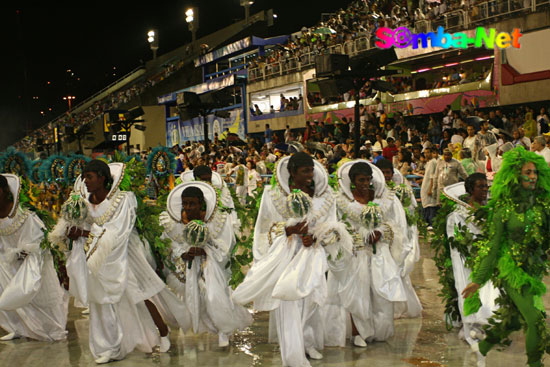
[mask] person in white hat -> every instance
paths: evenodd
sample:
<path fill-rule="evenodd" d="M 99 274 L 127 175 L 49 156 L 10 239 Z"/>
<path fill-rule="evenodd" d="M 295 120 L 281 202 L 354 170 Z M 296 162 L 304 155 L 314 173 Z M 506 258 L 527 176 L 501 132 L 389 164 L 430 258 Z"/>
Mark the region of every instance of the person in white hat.
<path fill-rule="evenodd" d="M 144 245 L 135 227 L 137 202 L 134 192 L 124 190 L 120 187 L 125 180 L 125 165 L 121 163 L 107 164 L 100 160 L 91 160 L 84 169 L 82 181 L 75 183 L 75 190 L 65 205 L 64 215 L 58 222 L 49 236 L 50 241 L 67 250 L 67 273 L 70 279 L 69 292 L 82 304 L 90 306 L 90 329 L 89 346 L 96 363 L 101 364 L 122 359 L 136 348 L 150 354 L 157 345 L 164 352 L 170 348 L 168 329 L 157 309 L 150 300 L 166 290 L 166 284 L 158 277 L 147 258 Z"/>
<path fill-rule="evenodd" d="M 321 349 L 324 345 L 324 331 L 321 310 L 327 296 L 326 272 L 331 265 L 351 254 L 353 242 L 344 225 L 337 220 L 334 195 L 328 184 L 328 175 L 326 169 L 305 152 L 299 152 L 279 160 L 274 176 L 276 184 L 265 187 L 255 228 L 253 249 L 254 261 L 243 282 L 235 290 L 232 297 L 235 302 L 244 305 L 254 300 L 254 308 L 259 311 L 271 311 L 280 347 L 283 366 L 304 367 L 311 366 L 305 355 L 312 359 L 322 359 Z"/>
<path fill-rule="evenodd" d="M 0 327 L 8 332 L 0 340 L 6 341 L 24 337 L 44 341 L 55 341 L 64 340 L 67 334 L 66 327 L 68 304 L 68 296 L 65 291 L 60 285 L 49 250 L 42 249 L 40 245 L 44 238 L 44 225 L 37 215 L 21 206 L 19 201 L 20 181 L 18 176 L 11 174 L 0 175 L 0 314 Z"/>
<path fill-rule="evenodd" d="M 373 152 L 373 163 L 377 164 L 376 163 L 381 159 L 385 159 L 384 158 L 382 155 L 383 150 L 380 146 L 376 146 L 376 143 L 372 150 Z"/>
<path fill-rule="evenodd" d="M 228 286 L 229 279 L 225 267 L 229 259 L 234 237 L 232 222 L 229 215 L 217 205 L 220 199 L 217 192 L 211 184 L 200 181 L 192 181 L 180 184 L 171 191 L 167 200 L 167 210 L 160 215 L 159 220 L 164 230 L 164 235 L 171 240 L 171 256 L 175 269 L 167 272 L 167 284 L 180 298 L 186 306 L 185 317 L 190 320 L 190 325 L 180 325 L 185 333 L 189 328 L 195 333 L 210 332 L 218 335 L 218 346 L 223 347 L 229 346 L 229 336 L 237 329 L 243 330 L 253 322 L 249 312 L 241 306 L 233 304 L 230 298 L 231 292 Z"/>

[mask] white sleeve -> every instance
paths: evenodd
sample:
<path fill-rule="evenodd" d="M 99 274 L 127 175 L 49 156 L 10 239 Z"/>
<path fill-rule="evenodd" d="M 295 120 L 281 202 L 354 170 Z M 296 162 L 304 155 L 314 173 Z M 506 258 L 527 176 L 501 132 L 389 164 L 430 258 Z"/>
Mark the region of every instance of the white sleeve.
<path fill-rule="evenodd" d="M 272 226 L 280 217 L 276 212 L 271 199 L 271 187 L 266 187 L 263 193 L 259 210 L 254 231 L 253 255 L 255 260 L 261 259 L 268 253 L 270 245 L 268 236 Z"/>
<path fill-rule="evenodd" d="M 126 257 L 130 234 L 135 226 L 137 202 L 133 193 L 127 192 L 119 196 L 114 200 L 120 200 L 119 207 L 116 212 L 110 220 L 102 225 L 93 224 L 90 230 L 90 235 L 88 239 L 90 243 L 90 249 L 87 254 L 89 270 L 98 277 L 106 280 L 112 277 L 118 276 L 127 271 L 125 264 L 127 262 L 118 262 L 121 256 Z"/>
<path fill-rule="evenodd" d="M 40 244 L 44 236 L 42 229 L 44 228 L 42 221 L 33 213 L 30 212 L 24 223 L 18 231 L 18 235 L 16 247 L 17 252 L 25 251 L 29 254 L 23 261 L 15 274 L 4 288 L 0 298 L 0 309 L 5 310 L 13 310 L 26 305 L 32 301 L 40 289 L 42 278 L 43 255 L 40 248 Z"/>

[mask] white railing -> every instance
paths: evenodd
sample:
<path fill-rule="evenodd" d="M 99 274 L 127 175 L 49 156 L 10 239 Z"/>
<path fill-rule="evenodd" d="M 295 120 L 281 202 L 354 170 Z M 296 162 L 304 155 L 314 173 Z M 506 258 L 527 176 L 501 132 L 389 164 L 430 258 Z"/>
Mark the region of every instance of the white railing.
<path fill-rule="evenodd" d="M 550 5 L 550 0 L 491 0 L 469 6 L 468 11 L 460 9 L 445 13 L 442 17 L 434 20 L 417 20 L 415 23 L 415 32 L 420 33 L 424 33 L 436 30 L 438 26 L 443 26 L 446 31 L 457 31 L 488 23 L 504 17 L 508 17 L 524 13 L 539 11 Z"/>
<path fill-rule="evenodd" d="M 489 0 L 469 7 L 468 11 L 461 9 L 451 11 L 434 20 L 420 20 L 415 22 L 415 32 L 422 33 L 434 31 L 441 25 L 447 32 L 455 32 L 489 22 L 497 18 L 507 17 L 521 12 L 525 13 L 542 10 L 542 8 L 550 4 L 550 0 Z M 310 68 L 315 62 L 315 56 L 326 53 L 344 54 L 354 56 L 373 47 L 370 37 L 362 37 L 323 49 L 312 50 L 309 46 L 301 56 L 296 56 L 248 69 L 248 81 L 252 82 L 286 74 L 290 72 L 299 71 L 305 68 Z"/>
<path fill-rule="evenodd" d="M 447 32 L 452 31 L 457 31 L 465 28 L 468 23 L 467 18 L 467 12 L 463 10 L 456 10 L 449 12 L 445 13 L 442 17 L 431 22 L 432 30 L 436 30 L 441 25 Z"/>
<path fill-rule="evenodd" d="M 294 56 L 287 58 L 281 59 L 272 63 L 264 64 L 248 69 L 248 81 L 252 82 L 260 80 L 264 80 L 276 76 L 281 76 L 291 72 L 295 72 L 310 68 L 315 64 L 315 56 L 322 54 L 345 54 L 352 56 L 371 48 L 370 38 L 366 37 L 362 37 L 354 40 L 347 41 L 343 44 L 333 45 L 327 48 L 314 50 L 309 47 L 303 50 L 304 53 L 298 56 Z"/>

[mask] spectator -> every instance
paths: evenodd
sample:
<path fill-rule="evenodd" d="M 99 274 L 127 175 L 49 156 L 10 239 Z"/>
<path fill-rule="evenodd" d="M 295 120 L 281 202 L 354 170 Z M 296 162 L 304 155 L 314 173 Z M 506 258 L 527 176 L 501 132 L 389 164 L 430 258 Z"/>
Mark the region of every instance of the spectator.
<path fill-rule="evenodd" d="M 550 131 L 549 124 L 550 126 L 550 120 L 548 116 L 545 111 L 544 107 L 540 109 L 540 114 L 536 117 L 538 133 L 540 135 L 546 133 Z"/>
<path fill-rule="evenodd" d="M 269 124 L 266 124 L 265 127 L 264 137 L 265 143 L 269 149 L 270 147 L 271 149 L 271 145 L 273 137 L 273 132 Z"/>
<path fill-rule="evenodd" d="M 546 145 L 546 141 L 544 137 L 545 136 L 538 136 L 534 138 L 534 139 L 531 146 L 532 151 L 541 156 L 544 157 L 545 160 L 547 164 L 550 164 L 550 150 Z"/>
<path fill-rule="evenodd" d="M 387 139 L 387 145 L 383 150 L 383 154 L 384 158 L 392 162 L 393 158 L 397 153 L 398 152 L 398 148 L 396 147 L 394 139 L 390 137 L 390 138 Z"/>
<path fill-rule="evenodd" d="M 444 187 L 446 187 L 455 183 L 459 182 L 460 179 L 464 180 L 468 176 L 462 164 L 455 159 L 452 158 L 452 152 L 448 149 L 443 150 L 443 159 L 438 161 L 435 175 L 436 179 L 435 190 L 436 196 L 439 202 L 439 197 Z"/>

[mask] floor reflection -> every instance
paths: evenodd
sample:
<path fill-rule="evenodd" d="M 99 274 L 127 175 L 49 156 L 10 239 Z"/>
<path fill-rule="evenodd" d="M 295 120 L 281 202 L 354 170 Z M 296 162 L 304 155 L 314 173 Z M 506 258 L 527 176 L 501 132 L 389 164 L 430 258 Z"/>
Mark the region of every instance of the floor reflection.
<path fill-rule="evenodd" d="M 326 348 L 323 353 L 325 358 L 320 361 L 312 361 L 313 367 L 330 366 L 341 366 L 410 367 L 414 366 L 429 367 L 463 367 L 476 365 L 475 357 L 466 343 L 458 338 L 458 329 L 448 331 L 443 316 L 443 306 L 438 296 L 439 288 L 436 269 L 427 245 L 423 245 L 423 257 L 417 265 L 412 275 L 412 281 L 424 308 L 423 317 L 419 319 L 404 319 L 396 320 L 395 336 L 386 342 L 369 344 L 366 349 L 356 348 L 349 345 L 344 348 Z M 166 354 L 145 354 L 138 352 L 131 353 L 125 360 L 115 363 L 115 367 L 136 366 L 215 366 L 220 367 L 243 366 L 282 366 L 278 346 L 268 343 L 268 333 L 269 317 L 268 313 L 255 313 L 255 323 L 249 328 L 233 336 L 230 346 L 226 348 L 218 348 L 218 336 L 206 334 L 194 335 L 173 331 L 171 335 L 172 349 Z M 1 366 L 25 366 L 36 365 L 40 367 L 57 366 L 93 366 L 94 362 L 88 348 L 88 317 L 81 314 L 82 309 L 71 306 L 68 325 L 69 335 L 66 341 L 54 343 L 39 342 L 22 339 L 9 342 L 0 342 Z M 525 365 L 524 340 L 521 333 L 512 334 L 513 344 L 505 352 L 495 351 L 491 352 L 487 360 L 487 366 L 521 366 Z M 550 297 L 546 296 L 545 303 L 548 310 L 550 305 Z"/>

